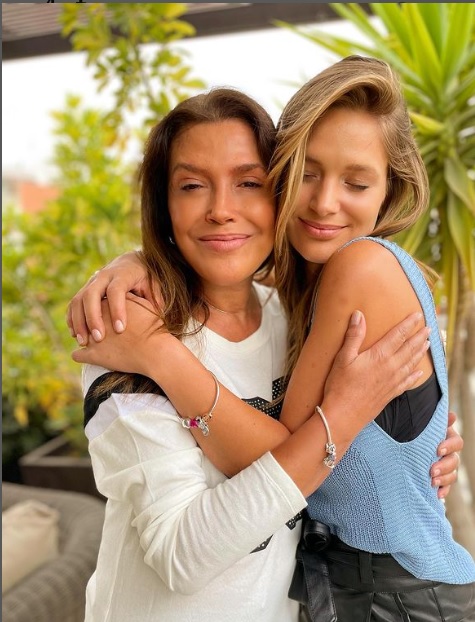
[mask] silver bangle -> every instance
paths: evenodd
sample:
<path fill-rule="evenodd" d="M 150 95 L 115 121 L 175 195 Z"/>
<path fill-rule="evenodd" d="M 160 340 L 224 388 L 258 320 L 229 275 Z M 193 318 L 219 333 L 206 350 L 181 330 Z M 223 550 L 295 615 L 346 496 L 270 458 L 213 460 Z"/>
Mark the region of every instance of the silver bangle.
<path fill-rule="evenodd" d="M 213 413 L 218 401 L 220 394 L 220 388 L 219 383 L 215 375 L 211 371 L 210 373 L 215 382 L 216 390 L 215 398 L 213 403 L 210 409 L 206 414 L 192 418 L 183 418 L 177 413 L 183 427 L 187 429 L 196 428 L 200 429 L 204 436 L 209 436 L 209 429 L 208 422 L 212 419 Z"/>
<path fill-rule="evenodd" d="M 327 437 L 327 442 L 325 445 L 325 451 L 327 455 L 322 462 L 329 468 L 333 470 L 335 466 L 337 457 L 336 454 L 336 447 L 332 440 L 331 435 L 330 429 L 328 423 L 321 407 L 317 405 L 315 408 L 315 413 L 319 415 L 324 425 L 326 431 Z"/>

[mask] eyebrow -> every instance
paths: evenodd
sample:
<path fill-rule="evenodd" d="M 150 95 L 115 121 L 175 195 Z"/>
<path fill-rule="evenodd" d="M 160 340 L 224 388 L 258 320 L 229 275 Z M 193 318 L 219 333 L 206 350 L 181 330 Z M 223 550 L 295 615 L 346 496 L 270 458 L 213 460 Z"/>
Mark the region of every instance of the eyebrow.
<path fill-rule="evenodd" d="M 355 164 L 350 164 L 345 167 L 346 170 L 357 173 L 367 173 L 378 176 L 377 170 L 371 166 L 354 163 Z M 320 161 L 309 156 L 306 156 L 305 163 L 313 164 L 314 165 L 321 166 Z"/>
<path fill-rule="evenodd" d="M 265 173 L 267 173 L 267 171 L 263 164 L 259 163 L 246 163 L 236 166 L 231 170 L 235 173 L 245 173 L 253 171 L 259 169 Z M 176 171 L 183 170 L 193 173 L 202 174 L 206 174 L 207 170 L 188 163 L 182 162 L 181 164 L 180 162 L 176 164 L 171 172 L 172 176 Z"/>

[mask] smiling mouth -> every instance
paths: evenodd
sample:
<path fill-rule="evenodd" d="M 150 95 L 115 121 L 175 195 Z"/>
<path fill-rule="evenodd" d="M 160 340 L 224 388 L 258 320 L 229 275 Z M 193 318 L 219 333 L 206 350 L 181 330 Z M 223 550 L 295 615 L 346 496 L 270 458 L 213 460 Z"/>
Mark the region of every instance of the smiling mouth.
<path fill-rule="evenodd" d="M 221 235 L 210 235 L 199 238 L 199 241 L 208 249 L 221 252 L 224 251 L 230 251 L 238 249 L 245 245 L 251 236 L 244 234 L 237 234 Z"/>
<path fill-rule="evenodd" d="M 336 237 L 344 228 L 343 226 L 331 225 L 326 225 L 318 223 L 315 223 L 299 218 L 299 222 L 300 222 L 302 226 L 309 235 L 317 239 L 332 239 Z"/>

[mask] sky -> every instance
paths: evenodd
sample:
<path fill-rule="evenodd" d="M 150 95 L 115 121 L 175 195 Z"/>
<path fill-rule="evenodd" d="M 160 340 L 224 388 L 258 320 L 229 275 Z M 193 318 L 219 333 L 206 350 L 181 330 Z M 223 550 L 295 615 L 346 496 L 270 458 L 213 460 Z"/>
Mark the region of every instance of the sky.
<path fill-rule="evenodd" d="M 112 99 L 109 93 L 97 94 L 92 69 L 86 67 L 85 54 L 76 52 L 2 62 L 2 175 L 9 174 L 19 175 L 43 183 L 48 183 L 54 177 L 54 170 L 50 162 L 54 146 L 52 111 L 63 109 L 67 94 L 79 94 L 87 107 L 103 108 Z M 302 37 L 283 29 L 268 29 L 259 31 L 184 40 L 178 42 L 178 46 L 188 51 L 193 75 L 202 79 L 209 86 L 232 86 L 242 90 L 259 101 L 276 121 L 284 104 L 301 84 L 334 61 L 336 57 Z M 349 23 L 339 21 L 310 26 L 311 28 L 346 36 L 361 41 L 361 37 Z"/>

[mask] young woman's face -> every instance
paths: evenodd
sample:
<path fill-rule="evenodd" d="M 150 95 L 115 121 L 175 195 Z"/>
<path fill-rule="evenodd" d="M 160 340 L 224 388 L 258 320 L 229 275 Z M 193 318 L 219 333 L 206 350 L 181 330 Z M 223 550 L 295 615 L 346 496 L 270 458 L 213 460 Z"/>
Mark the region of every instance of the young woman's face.
<path fill-rule="evenodd" d="M 272 250 L 274 232 L 275 206 L 267 181 L 266 169 L 259 155 L 253 133 L 244 121 L 228 120 L 222 122 L 197 124 L 179 134 L 172 145 L 170 161 L 168 197 L 174 240 L 186 260 L 201 277 L 205 285 L 231 286 L 250 279 Z"/>
<path fill-rule="evenodd" d="M 305 260 L 313 264 L 324 264 L 337 249 L 355 237 L 369 235 L 374 229 L 378 214 L 386 193 L 388 161 L 378 121 L 367 112 L 338 108 L 328 112 L 312 131 L 308 143 L 302 188 L 296 203 L 296 208 L 289 222 L 287 230 L 291 244 Z"/>

